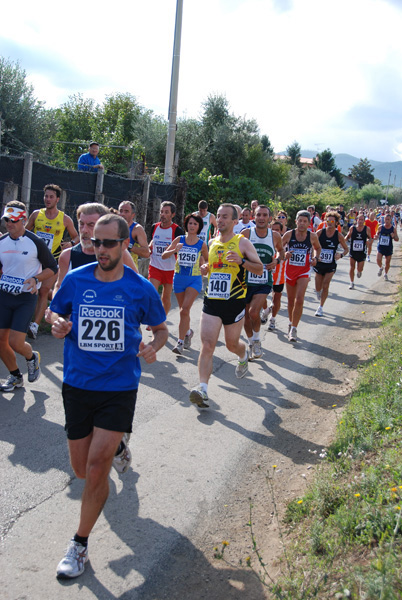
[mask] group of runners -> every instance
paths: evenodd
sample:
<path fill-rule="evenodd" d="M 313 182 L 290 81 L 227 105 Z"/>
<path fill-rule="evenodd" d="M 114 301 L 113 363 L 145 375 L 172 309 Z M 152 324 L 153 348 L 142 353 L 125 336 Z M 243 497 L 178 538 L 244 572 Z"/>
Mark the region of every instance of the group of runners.
<path fill-rule="evenodd" d="M 77 208 L 78 232 L 71 218 L 58 209 L 61 191 L 57 185 L 51 184 L 44 188 L 44 208 L 33 212 L 29 218 L 24 204 L 15 200 L 7 204 L 3 216 L 7 232 L 0 240 L 0 357 L 10 374 L 0 386 L 1 392 L 9 392 L 23 386 L 23 376 L 17 364 L 16 353 L 26 357 L 29 383 L 40 377 L 40 356 L 26 340 L 26 333 L 35 340 L 44 311 L 55 338 L 64 339 L 64 370 L 62 392 L 71 463 L 76 476 L 85 480 L 78 527 L 57 570 L 58 578 L 72 578 L 82 574 L 88 559 L 88 538 L 108 496 L 108 476 L 112 464 L 119 473 L 126 472 L 132 460 L 129 443 L 141 370 L 140 358 L 150 363 L 156 360 L 156 353 L 167 341 L 168 331 L 165 321 L 171 306 L 171 293 L 175 292 L 180 313 L 177 341 L 172 352 L 181 356 L 190 348 L 194 334 L 190 320 L 191 307 L 203 288 L 203 277 L 207 278 L 200 323 L 199 382 L 190 390 L 189 400 L 199 408 L 209 408 L 208 385 L 212 372 L 214 351 L 222 328 L 227 349 L 238 357 L 234 375 L 238 378 L 246 376 L 249 361 L 260 359 L 263 355 L 260 336 L 261 325 L 268 321 L 268 330 L 274 330 L 283 292 L 286 285 L 289 341 L 295 342 L 311 271 L 315 271 L 315 289 L 320 303 L 315 315 L 321 317 L 338 260 L 350 251 L 350 280 L 353 288 L 355 268 L 360 278 L 372 238 L 377 238 L 379 274 L 388 273 L 394 239 L 398 240 L 396 224 L 387 213 L 375 230 L 365 222 L 366 215 L 358 213 L 345 238 L 341 230 L 347 214 L 329 207 L 320 220 L 313 206 L 297 212 L 294 229 L 288 229 L 286 211 L 280 210 L 273 220 L 269 207 L 254 201 L 250 208 L 227 203 L 220 206 L 215 218 L 205 201 L 200 201 L 197 212 L 187 215 L 182 228 L 174 222 L 176 208 L 172 202 L 161 202 L 159 222 L 153 225 L 149 244 L 142 226 L 135 221 L 135 205 L 123 200 L 115 214 L 101 203 L 86 203 Z M 150 258 L 148 281 L 138 274 L 138 258 Z M 152 332 L 151 341 L 143 341 L 141 326 Z M 65 229 L 71 240 L 63 243 Z M 268 307 L 267 300 L 272 290 L 272 300 Z M 243 326 L 247 342 L 242 340 Z"/>

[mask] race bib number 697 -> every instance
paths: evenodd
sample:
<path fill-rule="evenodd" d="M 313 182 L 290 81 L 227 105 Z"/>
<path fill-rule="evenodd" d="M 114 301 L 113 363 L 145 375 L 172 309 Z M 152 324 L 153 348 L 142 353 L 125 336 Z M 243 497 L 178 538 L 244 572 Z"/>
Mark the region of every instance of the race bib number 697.
<path fill-rule="evenodd" d="M 124 351 L 125 336 L 124 331 L 124 307 L 100 306 L 92 306 L 79 305 L 78 332 L 78 345 L 81 350 L 99 352 Z"/>

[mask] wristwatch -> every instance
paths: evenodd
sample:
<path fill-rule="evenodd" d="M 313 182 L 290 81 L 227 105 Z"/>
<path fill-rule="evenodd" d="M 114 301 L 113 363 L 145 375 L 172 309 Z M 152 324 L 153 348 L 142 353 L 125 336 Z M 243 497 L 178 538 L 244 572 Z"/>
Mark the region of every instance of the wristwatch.
<path fill-rule="evenodd" d="M 242 258 L 241 265 L 242 266 L 245 264 L 246 260 L 245 258 Z"/>
<path fill-rule="evenodd" d="M 37 277 L 33 277 L 37 286 L 38 282 L 39 284 L 39 281 Z"/>

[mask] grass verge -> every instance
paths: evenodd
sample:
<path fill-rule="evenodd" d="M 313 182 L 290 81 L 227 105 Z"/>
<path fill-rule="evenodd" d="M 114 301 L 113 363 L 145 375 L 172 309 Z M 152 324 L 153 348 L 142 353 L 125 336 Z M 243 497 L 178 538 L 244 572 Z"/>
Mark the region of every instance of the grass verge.
<path fill-rule="evenodd" d="M 252 569 L 266 587 L 269 597 L 290 600 L 329 599 L 402 600 L 402 333 L 402 296 L 399 302 L 384 320 L 380 335 L 372 345 L 372 358 L 362 369 L 355 391 L 338 422 L 336 436 L 314 480 L 304 496 L 289 503 L 280 532 L 284 548 L 281 575 L 275 582 L 271 579 L 257 546 L 256 535 L 252 528 L 252 505 L 250 505 L 250 522 L 254 559 L 248 558 L 245 565 Z M 275 467 L 266 479 L 275 505 L 273 480 L 275 476 Z M 215 558 L 224 558 L 225 542 L 221 550 L 215 549 Z M 253 567 L 256 559 L 259 568 Z"/>
<path fill-rule="evenodd" d="M 325 462 L 304 497 L 293 501 L 287 507 L 285 522 L 291 541 L 288 545 L 284 575 L 271 588 L 273 597 L 299 599 L 356 598 L 389 600 L 402 599 L 402 438 L 402 298 L 385 319 L 380 336 L 376 341 L 371 361 L 362 368 L 356 389 L 338 423 L 336 438 L 329 448 Z"/>

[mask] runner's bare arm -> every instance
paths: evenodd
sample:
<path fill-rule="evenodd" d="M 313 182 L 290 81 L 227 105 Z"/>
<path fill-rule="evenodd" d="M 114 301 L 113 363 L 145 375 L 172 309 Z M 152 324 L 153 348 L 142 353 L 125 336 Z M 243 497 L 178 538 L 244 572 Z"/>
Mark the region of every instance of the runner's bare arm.
<path fill-rule="evenodd" d="M 30 216 L 27 223 L 25 227 L 28 230 L 33 231 L 34 227 L 34 224 L 39 212 L 39 210 L 35 210 Z"/>
<path fill-rule="evenodd" d="M 244 237 L 242 237 L 239 242 L 239 249 L 242 254 L 244 258 L 240 256 L 235 252 L 227 252 L 227 258 L 228 262 L 235 262 L 238 264 L 243 264 L 244 268 L 254 274 L 259 275 L 263 274 L 264 267 L 261 261 L 253 244 L 249 240 Z"/>
<path fill-rule="evenodd" d="M 178 250 L 182 248 L 183 244 L 180 244 L 180 236 L 175 238 L 162 254 L 162 259 L 165 259 L 164 260 L 168 258 Z"/>
<path fill-rule="evenodd" d="M 67 215 L 64 215 L 64 219 L 63 223 L 71 239 L 74 243 L 75 244 L 79 242 L 80 238 L 78 233 L 71 218 Z M 74 245 L 70 242 L 61 242 L 61 247 L 63 250 L 69 247 L 71 247 Z"/>
<path fill-rule="evenodd" d="M 168 329 L 166 323 L 162 323 L 156 326 L 150 326 L 153 333 L 153 339 L 146 345 L 142 340 L 139 347 L 138 357 L 142 357 L 148 363 L 153 363 L 156 359 L 156 355 L 157 351 L 165 345 L 168 338 Z"/>
<path fill-rule="evenodd" d="M 132 236 L 134 240 L 138 245 L 131 248 L 131 252 L 137 255 L 142 258 L 148 258 L 150 255 L 150 250 L 147 241 L 145 231 L 141 225 L 137 224 L 133 229 Z"/>

